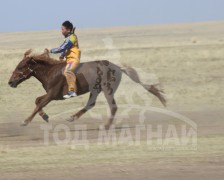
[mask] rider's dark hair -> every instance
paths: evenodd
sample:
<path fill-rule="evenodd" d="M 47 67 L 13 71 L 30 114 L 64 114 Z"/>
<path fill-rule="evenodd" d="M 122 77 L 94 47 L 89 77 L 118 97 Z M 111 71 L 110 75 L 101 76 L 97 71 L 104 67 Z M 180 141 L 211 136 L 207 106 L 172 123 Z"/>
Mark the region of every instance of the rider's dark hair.
<path fill-rule="evenodd" d="M 66 21 L 62 23 L 62 27 L 63 25 L 64 27 L 72 32 L 73 30 L 73 25 L 70 21 Z"/>

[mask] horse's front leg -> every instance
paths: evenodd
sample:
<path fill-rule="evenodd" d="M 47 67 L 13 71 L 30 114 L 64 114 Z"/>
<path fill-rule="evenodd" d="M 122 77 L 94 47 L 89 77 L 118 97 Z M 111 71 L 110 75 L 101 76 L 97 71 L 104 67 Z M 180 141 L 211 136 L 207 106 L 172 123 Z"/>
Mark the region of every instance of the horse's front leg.
<path fill-rule="evenodd" d="M 43 119 L 44 121 L 48 122 L 49 121 L 49 117 L 46 113 L 46 111 L 45 113 L 43 109 L 42 109 L 38 112 L 39 114 Z M 47 95 L 42 95 L 44 96 L 41 96 L 37 98 L 36 99 L 35 104 L 38 105 L 40 103 L 41 99 L 45 97 Z"/>
<path fill-rule="evenodd" d="M 44 121 L 49 122 L 49 117 L 43 109 L 42 109 L 38 112 L 39 114 L 43 119 Z"/>
<path fill-rule="evenodd" d="M 42 108 L 48 104 L 52 99 L 52 98 L 47 94 L 43 96 L 42 97 L 37 104 L 37 105 L 32 114 L 23 122 L 22 123 L 21 125 L 25 126 L 29 124 L 37 113 L 42 110 Z"/>

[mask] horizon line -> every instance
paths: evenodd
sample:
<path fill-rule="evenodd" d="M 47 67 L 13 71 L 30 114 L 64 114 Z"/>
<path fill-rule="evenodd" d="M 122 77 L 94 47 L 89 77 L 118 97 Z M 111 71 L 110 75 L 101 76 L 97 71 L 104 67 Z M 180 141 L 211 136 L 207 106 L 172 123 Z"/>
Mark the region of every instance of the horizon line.
<path fill-rule="evenodd" d="M 224 23 L 224 20 L 211 20 L 207 21 L 189 22 L 183 22 L 165 23 L 156 23 L 148 24 L 136 25 L 118 26 L 111 26 L 93 27 L 80 27 L 82 28 L 76 27 L 79 30 L 97 30 L 110 29 L 127 28 L 144 27 L 166 26 L 184 25 L 196 24 L 200 25 L 198 24 L 215 23 Z M 60 28 L 57 30 L 58 29 L 41 30 L 17 31 L 0 31 L 1 34 L 18 33 L 25 33 L 30 32 L 28 33 L 42 32 L 46 32 L 59 31 L 60 29 Z"/>

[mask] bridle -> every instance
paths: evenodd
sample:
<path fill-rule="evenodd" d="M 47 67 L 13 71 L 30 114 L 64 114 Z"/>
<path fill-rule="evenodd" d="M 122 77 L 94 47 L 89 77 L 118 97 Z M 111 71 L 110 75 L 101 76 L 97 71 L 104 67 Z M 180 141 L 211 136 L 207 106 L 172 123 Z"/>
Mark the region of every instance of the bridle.
<path fill-rule="evenodd" d="M 27 69 L 23 70 L 25 71 L 18 71 L 17 69 L 15 73 L 20 74 L 22 76 L 19 80 L 19 81 L 23 79 L 26 79 L 31 73 L 35 73 L 36 75 L 36 73 L 35 69 L 37 68 L 31 68 L 31 66 L 30 65 L 26 63 Z M 33 62 L 36 64 L 38 63 L 33 59 L 29 60 Z M 28 73 L 25 72 L 29 71 L 28 72 Z"/>

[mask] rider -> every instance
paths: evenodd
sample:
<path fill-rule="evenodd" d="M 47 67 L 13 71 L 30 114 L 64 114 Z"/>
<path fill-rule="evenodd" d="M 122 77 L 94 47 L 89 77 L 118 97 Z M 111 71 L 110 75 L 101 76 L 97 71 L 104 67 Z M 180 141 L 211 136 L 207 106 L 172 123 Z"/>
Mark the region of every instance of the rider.
<path fill-rule="evenodd" d="M 64 71 L 64 74 L 66 78 L 68 85 L 68 92 L 66 95 L 62 96 L 66 99 L 77 96 L 76 75 L 75 77 L 74 71 L 79 64 L 80 62 L 81 50 L 80 52 L 77 36 L 74 32 L 75 30 L 72 23 L 68 21 L 65 21 L 62 25 L 61 32 L 62 30 L 62 33 L 65 37 L 63 44 L 60 47 L 56 48 L 50 50 L 50 53 L 55 53 L 53 54 L 60 53 L 61 53 L 60 60 L 63 60 L 65 56 L 66 60 L 66 64 L 67 63 L 66 67 Z"/>

